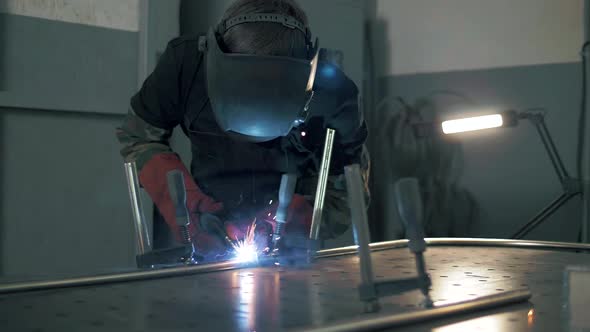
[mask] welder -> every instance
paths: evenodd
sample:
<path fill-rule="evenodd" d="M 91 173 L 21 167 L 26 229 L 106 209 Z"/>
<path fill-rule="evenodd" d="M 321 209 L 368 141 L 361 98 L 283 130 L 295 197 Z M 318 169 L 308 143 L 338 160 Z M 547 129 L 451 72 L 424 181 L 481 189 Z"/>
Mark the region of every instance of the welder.
<path fill-rule="evenodd" d="M 333 238 L 345 232 L 350 225 L 343 171 L 345 165 L 356 163 L 368 170 L 368 158 L 364 145 L 368 132 L 359 105 L 358 88 L 336 64 L 320 60 L 318 41 L 312 38 L 306 15 L 294 0 L 238 0 L 227 9 L 219 25 L 210 29 L 207 35 L 179 37 L 169 42 L 155 69 L 132 98 L 128 114 L 117 132 L 125 161 L 136 161 L 140 182 L 155 204 L 164 223 L 155 221 L 154 243 L 162 242 L 162 224 L 178 239 L 180 235 L 175 219 L 175 211 L 166 182 L 166 174 L 175 169 L 184 173 L 188 209 L 192 215 L 189 231 L 197 252 L 209 255 L 223 252 L 225 245 L 220 237 L 206 229 L 199 221 L 205 214 L 219 216 L 219 223 L 232 240 L 239 240 L 249 226 L 256 222 L 257 242 L 264 246 L 275 225 L 273 218 L 282 173 L 298 174 L 296 193 L 289 205 L 286 234 L 307 234 L 310 228 L 313 202 L 326 128 L 336 129 L 336 136 L 321 231 L 321 238 Z M 179 126 L 191 141 L 192 159 L 190 173 L 169 144 L 173 129 Z"/>

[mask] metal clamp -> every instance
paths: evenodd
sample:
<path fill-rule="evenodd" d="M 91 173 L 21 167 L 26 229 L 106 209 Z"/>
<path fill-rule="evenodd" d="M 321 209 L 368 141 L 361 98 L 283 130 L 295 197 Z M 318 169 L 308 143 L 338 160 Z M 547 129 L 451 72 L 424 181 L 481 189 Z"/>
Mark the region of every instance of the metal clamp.
<path fill-rule="evenodd" d="M 409 247 L 416 257 L 416 264 L 418 273 L 418 277 L 403 279 L 393 279 L 377 282 L 375 281 L 372 266 L 370 243 L 370 236 L 361 171 L 359 164 L 345 167 L 348 196 L 351 213 L 355 242 L 358 247 L 359 260 L 361 275 L 361 283 L 359 287 L 360 300 L 365 303 L 365 312 L 369 313 L 380 311 L 379 298 L 403 293 L 413 290 L 421 290 L 425 297 L 425 305 L 430 308 L 432 304 L 429 294 L 431 281 L 426 271 L 423 253 L 426 249 L 421 221 L 421 201 L 415 201 L 420 198 L 415 187 L 417 184 L 411 179 L 406 179 L 397 186 L 398 192 L 398 205 L 404 205 L 406 209 L 402 214 L 402 218 L 406 223 L 407 236 L 410 240 Z"/>

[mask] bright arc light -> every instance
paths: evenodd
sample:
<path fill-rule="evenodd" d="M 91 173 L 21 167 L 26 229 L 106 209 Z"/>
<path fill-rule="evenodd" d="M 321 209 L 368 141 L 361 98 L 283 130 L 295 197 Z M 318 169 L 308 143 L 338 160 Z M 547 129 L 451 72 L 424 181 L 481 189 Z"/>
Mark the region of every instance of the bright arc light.
<path fill-rule="evenodd" d="M 258 261 L 258 255 L 257 250 L 255 245 L 244 245 L 240 246 L 236 246 L 235 251 L 235 260 L 240 263 L 253 263 Z"/>
<path fill-rule="evenodd" d="M 498 114 L 490 115 L 454 120 L 446 121 L 442 123 L 442 126 L 444 134 L 452 134 L 486 129 L 495 128 L 503 126 L 503 120 L 502 115 Z"/>

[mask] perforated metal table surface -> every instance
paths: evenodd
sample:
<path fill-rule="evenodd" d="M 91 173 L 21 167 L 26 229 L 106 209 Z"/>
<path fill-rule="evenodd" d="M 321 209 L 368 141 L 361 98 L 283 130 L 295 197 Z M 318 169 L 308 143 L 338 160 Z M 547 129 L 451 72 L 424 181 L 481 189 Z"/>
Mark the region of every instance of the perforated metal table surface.
<path fill-rule="evenodd" d="M 326 252 L 311 267 L 304 269 L 291 269 L 282 267 L 229 269 L 221 271 L 158 279 L 39 291 L 0 291 L 0 330 L 34 332 L 63 331 L 274 331 L 320 327 L 351 319 L 370 320 L 378 316 L 362 314 L 363 307 L 358 298 L 357 286 L 359 282 L 358 258 L 348 250 Z M 496 246 L 492 243 L 478 245 L 475 241 L 448 245 L 432 242 L 426 254 L 427 267 L 432 279 L 432 297 L 436 306 L 528 287 L 533 295 L 529 302 L 447 319 L 399 327 L 391 330 L 401 331 L 561 331 L 563 327 L 561 318 L 563 271 L 569 265 L 590 265 L 590 257 L 587 250 L 560 249 L 542 245 L 522 246 Z M 413 257 L 401 242 L 375 246 L 372 256 L 377 280 L 384 278 L 404 278 L 415 274 Z M 419 307 L 423 297 L 418 291 L 382 299 L 380 315 L 427 310 Z"/>

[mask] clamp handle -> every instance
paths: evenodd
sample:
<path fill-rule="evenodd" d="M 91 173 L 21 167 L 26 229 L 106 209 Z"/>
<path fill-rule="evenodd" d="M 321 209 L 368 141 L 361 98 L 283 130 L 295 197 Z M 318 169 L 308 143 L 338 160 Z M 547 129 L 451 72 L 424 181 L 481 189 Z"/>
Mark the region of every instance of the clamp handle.
<path fill-rule="evenodd" d="M 190 221 L 190 216 L 186 202 L 186 189 L 184 179 L 184 174 L 179 170 L 173 170 L 167 173 L 167 179 L 169 194 L 175 208 L 175 215 L 176 223 L 180 228 L 181 235 L 185 244 L 191 243 L 188 228 Z"/>
<path fill-rule="evenodd" d="M 415 178 L 402 178 L 395 183 L 395 192 L 397 207 L 402 220 L 406 229 L 406 235 L 409 241 L 409 248 L 414 253 L 423 253 L 426 249 L 426 243 L 424 239 L 425 234 L 423 227 L 423 207 L 418 180 Z"/>

